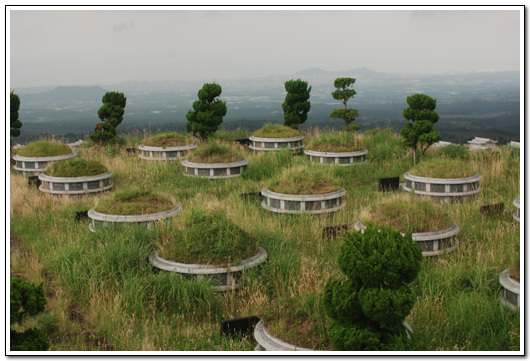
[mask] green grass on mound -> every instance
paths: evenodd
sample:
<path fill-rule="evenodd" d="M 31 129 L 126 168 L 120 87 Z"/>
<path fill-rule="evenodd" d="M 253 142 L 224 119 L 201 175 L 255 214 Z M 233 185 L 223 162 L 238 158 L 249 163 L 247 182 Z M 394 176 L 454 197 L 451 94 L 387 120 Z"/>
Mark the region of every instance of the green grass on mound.
<path fill-rule="evenodd" d="M 236 264 L 242 260 L 250 258 L 257 253 L 256 240 L 226 217 L 225 213 L 221 210 L 209 211 L 198 209 L 193 209 L 178 219 L 174 228 L 159 227 L 156 238 L 160 244 L 160 254 L 163 258 L 177 262 L 183 263 L 221 265 Z"/>
<path fill-rule="evenodd" d="M 80 158 L 72 158 L 72 159 L 55 162 L 44 171 L 44 174 L 49 176 L 56 177 L 81 177 L 99 175 L 108 172 L 108 169 L 98 161 L 88 160 Z"/>
<path fill-rule="evenodd" d="M 214 142 L 210 142 L 200 145 L 188 158 L 189 162 L 202 163 L 227 163 L 241 161 L 245 158 L 239 153 L 239 151 L 232 147 L 228 145 L 220 143 Z"/>
<path fill-rule="evenodd" d="M 174 207 L 174 203 L 165 197 L 146 191 L 142 191 L 132 188 L 119 192 L 117 192 L 105 198 L 100 199 L 94 210 L 103 214 L 118 215 L 138 215 L 156 213 L 170 210 Z"/>
<path fill-rule="evenodd" d="M 169 133 L 163 133 L 157 134 L 145 140 L 143 143 L 146 146 L 160 147 L 164 148 L 169 147 L 175 147 L 188 145 L 193 143 L 193 140 L 189 137 L 185 135 L 179 134 L 175 132 Z"/>
<path fill-rule="evenodd" d="M 69 154 L 73 152 L 71 148 L 65 144 L 55 141 L 42 140 L 32 143 L 21 149 L 18 155 L 26 157 L 47 157 L 64 155 Z"/>
<path fill-rule="evenodd" d="M 366 225 L 367 221 L 379 226 L 388 226 L 403 233 L 408 232 L 416 233 L 417 232 L 429 232 L 440 231 L 449 228 L 453 223 L 447 214 L 446 210 L 438 204 L 434 204 L 431 200 L 417 199 L 407 194 L 406 195 L 384 199 L 376 205 L 372 205 L 370 213 L 365 212 L 362 218 L 362 222 Z"/>
<path fill-rule="evenodd" d="M 307 149 L 320 152 L 351 152 L 363 150 L 365 148 L 363 136 L 354 132 L 327 132 L 311 139 L 306 146 Z"/>
<path fill-rule="evenodd" d="M 410 170 L 410 174 L 417 176 L 436 178 L 442 178 L 446 179 L 451 178 L 461 178 L 470 177 L 478 173 L 469 164 L 456 159 L 440 158 L 436 158 L 423 161 L 419 163 Z"/>
<path fill-rule="evenodd" d="M 324 194 L 339 190 L 340 186 L 337 179 L 324 171 L 320 168 L 314 167 L 307 167 L 305 168 L 289 169 L 282 174 L 279 178 L 270 184 L 269 189 L 274 192 L 285 194 L 305 195 Z"/>
<path fill-rule="evenodd" d="M 298 130 L 285 126 L 277 124 L 268 124 L 253 133 L 253 137 L 268 138 L 287 138 L 299 136 L 302 134 Z"/>

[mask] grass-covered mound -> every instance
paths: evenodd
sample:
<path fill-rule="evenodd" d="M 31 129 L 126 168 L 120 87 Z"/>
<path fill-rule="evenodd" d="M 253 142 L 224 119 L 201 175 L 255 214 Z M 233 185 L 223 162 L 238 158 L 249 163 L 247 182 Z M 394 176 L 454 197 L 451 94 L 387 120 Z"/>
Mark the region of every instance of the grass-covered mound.
<path fill-rule="evenodd" d="M 21 149 L 18 155 L 25 157 L 47 157 L 65 155 L 70 154 L 73 152 L 71 148 L 65 144 L 55 141 L 44 140 L 32 143 Z"/>
<path fill-rule="evenodd" d="M 253 133 L 253 137 L 266 138 L 287 138 L 299 136 L 302 134 L 298 130 L 285 126 L 277 124 L 268 124 Z"/>
<path fill-rule="evenodd" d="M 327 329 L 329 321 L 324 311 L 322 303 L 321 294 L 315 292 L 299 296 L 288 298 L 284 304 L 281 304 L 275 300 L 267 305 L 261 310 L 260 315 L 264 322 L 268 332 L 275 337 L 294 346 L 325 351 L 332 350 L 332 346 L 327 333 Z"/>
<path fill-rule="evenodd" d="M 140 190 L 135 187 L 111 194 L 107 197 L 100 199 L 95 208 L 95 211 L 100 213 L 112 215 L 139 215 L 156 213 L 170 210 L 174 207 L 174 203 L 162 195 L 154 194 L 149 191 Z"/>
<path fill-rule="evenodd" d="M 56 162 L 46 169 L 43 173 L 46 175 L 54 177 L 83 177 L 99 175 L 108 172 L 108 169 L 98 161 L 87 160 L 80 158 L 72 158 L 72 159 Z"/>
<path fill-rule="evenodd" d="M 159 244 L 159 255 L 165 259 L 188 264 L 234 265 L 255 255 L 258 249 L 256 239 L 242 229 L 230 220 L 222 210 L 211 210 L 193 209 L 180 217 L 176 218 L 172 226 L 157 228 L 156 240 Z"/>
<path fill-rule="evenodd" d="M 164 148 L 169 147 L 174 147 L 185 146 L 193 143 L 193 140 L 189 137 L 185 135 L 179 134 L 175 132 L 168 133 L 163 133 L 157 134 L 151 137 L 146 139 L 143 143 L 144 146 L 160 147 Z"/>
<path fill-rule="evenodd" d="M 295 168 L 285 170 L 280 176 L 270 183 L 268 189 L 276 193 L 302 195 L 307 195 L 324 194 L 336 191 L 341 188 L 337 179 L 320 167 L 297 167 Z"/>
<path fill-rule="evenodd" d="M 440 205 L 434 203 L 429 200 L 419 199 L 404 194 L 384 199 L 361 212 L 361 220 L 365 225 L 369 222 L 379 226 L 388 226 L 403 233 L 408 232 L 416 233 L 423 232 L 431 232 L 444 230 L 450 227 L 453 223 L 449 217 L 446 210 Z"/>
<path fill-rule="evenodd" d="M 201 145 L 188 157 L 188 161 L 196 163 L 206 163 L 210 164 L 217 163 L 227 163 L 236 162 L 244 160 L 243 155 L 235 148 L 231 146 L 225 144 L 214 142 L 209 142 Z"/>
<path fill-rule="evenodd" d="M 320 152 L 350 152 L 359 151 L 365 149 L 364 140 L 363 135 L 353 132 L 328 132 L 317 135 L 310 139 L 306 147 L 307 149 Z"/>
<path fill-rule="evenodd" d="M 439 158 L 422 161 L 419 163 L 410 170 L 410 174 L 423 177 L 448 179 L 451 178 L 462 178 L 474 176 L 476 172 L 470 164 L 457 159 Z"/>

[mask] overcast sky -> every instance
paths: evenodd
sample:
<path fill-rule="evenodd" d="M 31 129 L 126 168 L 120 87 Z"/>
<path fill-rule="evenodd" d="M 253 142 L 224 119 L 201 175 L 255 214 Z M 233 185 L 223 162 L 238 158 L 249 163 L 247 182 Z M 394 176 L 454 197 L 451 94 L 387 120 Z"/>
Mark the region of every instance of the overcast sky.
<path fill-rule="evenodd" d="M 59 85 L 105 85 L 129 81 L 192 80 L 234 78 L 262 75 L 287 74 L 312 67 L 328 70 L 345 70 L 364 67 L 383 72 L 440 72 L 520 69 L 520 6 L 503 10 L 457 9 L 409 11 L 398 7 L 391 10 L 361 10 L 352 7 L 347 10 L 327 10 L 320 8 L 289 10 L 236 10 L 230 7 L 223 10 L 186 10 L 176 7 L 169 10 L 57 10 L 44 7 L 37 10 L 8 8 L 9 32 L 10 88 Z"/>

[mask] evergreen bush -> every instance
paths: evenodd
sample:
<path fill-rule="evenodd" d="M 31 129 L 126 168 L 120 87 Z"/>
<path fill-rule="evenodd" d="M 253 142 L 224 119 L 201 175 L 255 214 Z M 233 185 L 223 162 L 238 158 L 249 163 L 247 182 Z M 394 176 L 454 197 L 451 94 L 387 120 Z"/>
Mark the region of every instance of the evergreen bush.
<path fill-rule="evenodd" d="M 324 290 L 324 309 L 331 320 L 328 334 L 335 350 L 354 350 L 358 351 L 381 350 L 412 350 L 415 344 L 407 336 L 404 320 L 412 309 L 415 299 L 414 293 L 408 285 L 417 277 L 421 266 L 422 254 L 409 233 L 404 236 L 388 227 L 379 228 L 369 223 L 363 234 L 359 232 L 347 233 L 338 256 L 339 269 L 348 277 L 344 279 L 329 279 Z"/>

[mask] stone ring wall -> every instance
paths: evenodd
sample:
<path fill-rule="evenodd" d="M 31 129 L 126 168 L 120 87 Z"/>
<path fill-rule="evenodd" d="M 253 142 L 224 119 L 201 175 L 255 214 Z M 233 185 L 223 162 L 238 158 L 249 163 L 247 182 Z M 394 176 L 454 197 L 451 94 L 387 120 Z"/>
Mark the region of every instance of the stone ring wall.
<path fill-rule="evenodd" d="M 265 199 L 262 203 L 262 207 L 272 212 L 280 213 L 299 214 L 303 213 L 318 214 L 334 212 L 338 211 L 345 207 L 346 203 L 342 198 L 346 195 L 346 191 L 343 187 L 336 191 L 324 194 L 310 195 L 299 195 L 276 193 L 264 188 L 261 193 Z"/>
<path fill-rule="evenodd" d="M 368 152 L 365 148 L 364 150 L 353 152 L 321 152 L 310 150 L 304 150 L 304 152 L 308 157 L 310 161 L 322 164 L 334 164 L 344 166 L 348 166 L 358 162 L 363 162 L 367 159 L 365 157 Z"/>
<path fill-rule="evenodd" d="M 196 163 L 184 160 L 180 163 L 185 167 L 184 175 L 189 176 L 196 176 L 208 178 L 212 179 L 223 178 L 231 178 L 235 177 L 240 176 L 242 172 L 246 169 L 249 163 L 248 159 L 243 159 L 242 161 L 226 163 Z"/>
<path fill-rule="evenodd" d="M 466 201 L 472 198 L 481 191 L 479 181 L 483 178 L 478 174 L 472 177 L 458 178 L 433 178 L 416 176 L 406 172 L 404 176 L 406 183 L 402 185 L 404 191 L 424 196 L 429 196 L 438 200 L 442 200 L 446 203 L 450 203 L 456 201 Z"/>
<path fill-rule="evenodd" d="M 57 156 L 45 157 L 25 157 L 17 155 L 13 156 L 13 160 L 16 162 L 14 168 L 18 174 L 25 176 L 39 175 L 41 173 L 51 164 L 58 161 L 70 159 L 76 157 L 78 153 L 74 152 L 69 154 Z"/>
<path fill-rule="evenodd" d="M 197 148 L 197 145 L 194 143 L 189 145 L 176 147 L 156 147 L 140 145 L 138 148 L 140 151 L 139 157 L 142 159 L 147 160 L 163 161 L 170 160 L 176 160 L 185 156 L 190 152 Z"/>
<path fill-rule="evenodd" d="M 41 183 L 39 189 L 43 192 L 58 195 L 82 195 L 92 193 L 102 192 L 111 189 L 113 186 L 111 179 L 113 172 L 109 171 L 108 172 L 98 175 L 82 177 L 54 177 L 46 175 L 42 173 L 38 176 Z"/>
<path fill-rule="evenodd" d="M 300 136 L 285 138 L 265 138 L 249 136 L 249 140 L 253 143 L 248 147 L 256 153 L 262 152 L 277 151 L 283 149 L 290 149 L 297 152 L 302 150 L 304 146 L 303 143 L 304 136 Z"/>

